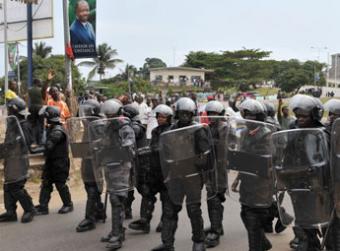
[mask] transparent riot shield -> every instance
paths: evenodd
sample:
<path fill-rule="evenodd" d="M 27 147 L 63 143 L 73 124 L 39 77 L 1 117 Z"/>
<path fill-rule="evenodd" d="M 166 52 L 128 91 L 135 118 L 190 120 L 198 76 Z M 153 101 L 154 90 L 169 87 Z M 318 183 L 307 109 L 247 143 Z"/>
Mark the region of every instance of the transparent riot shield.
<path fill-rule="evenodd" d="M 334 201 L 336 213 L 337 217 L 340 218 L 340 119 L 337 119 L 333 124 L 331 135 L 331 172 L 333 183 L 332 181 L 334 193 Z"/>
<path fill-rule="evenodd" d="M 279 211 L 282 223 L 287 226 L 292 220 L 291 216 L 295 217 L 295 224 L 304 228 L 316 228 L 329 224 L 331 216 L 332 206 L 330 195 L 330 173 L 327 138 L 326 134 L 320 129 L 304 129 L 288 130 L 275 133 L 272 135 L 273 149 L 273 161 L 274 181 L 277 198 Z"/>
<path fill-rule="evenodd" d="M 258 176 L 265 178 L 271 177 L 271 134 L 277 130 L 273 125 L 253 120 L 247 120 L 236 118 L 231 118 L 229 121 L 229 126 L 227 135 L 228 149 L 228 169 L 237 171 L 246 174 Z"/>
<path fill-rule="evenodd" d="M 198 116 L 200 117 L 195 117 L 195 121 L 200 122 L 198 123 L 208 124 L 211 132 L 213 146 L 216 165 L 217 179 L 217 186 L 218 192 L 226 192 L 228 188 L 227 162 L 227 151 L 228 143 L 227 139 L 228 125 L 228 118 L 224 116 Z"/>
<path fill-rule="evenodd" d="M 256 208 L 261 207 L 270 207 L 273 202 L 273 194 L 274 196 L 271 162 L 271 135 L 276 129 L 273 125 L 253 120 L 246 120 L 234 117 L 229 119 L 229 125 L 227 135 L 228 148 L 227 153 L 227 157 L 228 161 L 227 168 L 230 172 L 229 177 L 230 175 L 229 185 L 231 186 L 229 190 L 229 195 L 231 198 L 236 200 L 238 198 L 241 204 Z"/>
<path fill-rule="evenodd" d="M 119 117 L 117 118 L 96 120 L 90 123 L 89 130 L 90 145 L 91 155 L 93 159 L 93 166 L 97 169 L 94 174 L 104 172 L 107 191 L 114 193 L 124 193 L 132 189 L 134 184 L 131 182 L 130 171 L 132 164 L 135 148 L 135 139 L 133 130 L 130 125 L 130 119 L 123 117 Z"/>
<path fill-rule="evenodd" d="M 205 127 L 200 124 L 195 125 L 168 131 L 161 134 L 160 139 L 160 160 L 165 184 L 168 190 L 169 195 L 173 203 L 181 206 L 185 197 L 188 204 L 196 203 L 201 201 L 201 191 L 204 185 L 206 185 L 208 191 L 211 191 L 211 196 L 216 196 L 216 168 L 211 133 L 209 127 Z"/>
<path fill-rule="evenodd" d="M 28 154 L 29 150 L 26 141 L 25 136 L 18 120 L 15 116 L 8 116 L 6 119 L 6 129 L 3 147 L 4 165 L 4 173 L 5 183 L 12 183 L 28 178 L 28 169 L 29 165 Z"/>
<path fill-rule="evenodd" d="M 96 182 L 95 173 L 94 175 L 94 170 L 99 170 L 92 167 L 92 160 L 90 151 L 89 130 L 89 124 L 93 121 L 97 120 L 99 117 L 74 117 L 67 120 L 66 123 L 67 132 L 69 137 L 69 141 L 73 158 L 81 158 L 81 170 L 82 178 L 84 182 L 92 182 L 90 183 Z M 98 178 L 101 176 L 100 173 L 96 173 Z M 102 182 L 99 183 L 102 184 Z"/>

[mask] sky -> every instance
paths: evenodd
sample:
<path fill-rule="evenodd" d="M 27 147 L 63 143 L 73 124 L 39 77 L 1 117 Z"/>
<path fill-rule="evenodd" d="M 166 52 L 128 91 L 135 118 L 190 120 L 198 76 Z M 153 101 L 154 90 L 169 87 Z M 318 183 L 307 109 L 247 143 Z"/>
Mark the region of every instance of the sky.
<path fill-rule="evenodd" d="M 105 42 L 118 51 L 118 57 L 126 63 L 141 67 L 146 57 L 156 57 L 162 59 L 169 66 L 176 66 L 183 63 L 187 54 L 191 51 L 198 51 L 217 52 L 226 50 L 257 49 L 272 51 L 271 58 L 281 60 L 295 58 L 302 61 L 318 59 L 323 62 L 327 62 L 327 55 L 340 52 L 340 21 L 339 16 L 340 0 L 97 0 L 97 44 Z M 54 38 L 42 40 L 54 48 L 52 54 L 60 54 L 64 53 L 62 14 L 62 0 L 54 0 Z M 0 43 L 0 76 L 4 75 L 4 45 Z M 108 73 L 106 77 L 110 77 L 124 68 L 123 64 L 118 66 L 115 72 Z M 24 42 L 21 47 L 21 54 L 25 55 L 27 48 Z M 83 68 L 81 73 L 86 74 L 87 70 Z"/>

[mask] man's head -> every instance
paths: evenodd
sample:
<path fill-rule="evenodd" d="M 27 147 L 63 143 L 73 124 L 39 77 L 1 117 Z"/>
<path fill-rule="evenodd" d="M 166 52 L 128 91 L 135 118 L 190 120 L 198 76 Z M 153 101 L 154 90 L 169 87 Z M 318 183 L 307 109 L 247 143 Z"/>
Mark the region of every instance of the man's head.
<path fill-rule="evenodd" d="M 188 124 L 192 122 L 192 119 L 195 114 L 197 108 L 193 100 L 189 98 L 185 97 L 181 97 L 176 103 L 176 109 L 175 107 L 176 113 L 176 119 L 178 119 L 181 124 Z"/>
<path fill-rule="evenodd" d="M 158 124 L 158 125 L 162 126 L 163 125 L 170 124 L 172 119 L 173 113 L 172 109 L 168 106 L 163 104 L 161 104 L 157 106 L 154 111 L 155 111 Z"/>
<path fill-rule="evenodd" d="M 49 93 L 54 101 L 59 101 L 59 91 L 57 87 L 56 86 L 52 86 L 49 91 Z"/>
<path fill-rule="evenodd" d="M 340 118 L 340 100 L 336 99 L 332 99 L 328 101 L 324 104 L 325 110 L 327 110 L 329 112 L 328 117 L 328 119 L 331 125 L 336 119 Z"/>
<path fill-rule="evenodd" d="M 40 79 L 34 79 L 33 81 L 33 85 L 37 87 L 42 87 L 42 84 Z"/>
<path fill-rule="evenodd" d="M 264 104 L 263 106 L 259 101 L 252 99 L 246 99 L 239 105 L 239 109 L 243 118 L 249 120 L 251 120 L 264 121 L 266 116 Z"/>
<path fill-rule="evenodd" d="M 89 18 L 89 11 L 90 11 L 88 2 L 84 0 L 80 0 L 76 3 L 75 8 L 76 15 L 77 17 L 80 22 L 87 22 Z"/>
<path fill-rule="evenodd" d="M 9 89 L 15 92 L 17 91 L 17 82 L 14 80 L 10 80 L 9 85 Z"/>
<path fill-rule="evenodd" d="M 289 111 L 288 106 L 283 106 L 281 110 L 284 117 L 288 117 L 289 115 Z"/>

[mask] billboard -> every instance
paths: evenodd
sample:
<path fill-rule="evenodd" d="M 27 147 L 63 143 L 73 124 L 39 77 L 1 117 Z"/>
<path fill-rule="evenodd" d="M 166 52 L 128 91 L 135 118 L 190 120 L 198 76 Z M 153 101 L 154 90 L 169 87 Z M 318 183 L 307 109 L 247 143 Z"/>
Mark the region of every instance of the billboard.
<path fill-rule="evenodd" d="M 96 57 L 96 0 L 69 0 L 69 12 L 70 34 L 71 45 L 74 57 L 75 58 L 92 58 Z"/>
<path fill-rule="evenodd" d="M 12 0 L 7 0 L 7 19 L 8 27 L 7 32 L 8 38 L 8 42 L 22 41 L 27 39 L 27 6 L 24 1 Z M 32 6 L 33 26 L 33 39 L 38 39 L 49 38 L 53 37 L 53 0 L 37 0 L 33 2 Z M 4 11 L 2 8 L 0 11 L 0 43 L 4 43 Z M 2 7 L 4 6 L 3 1 L 4 0 L 0 0 Z"/>

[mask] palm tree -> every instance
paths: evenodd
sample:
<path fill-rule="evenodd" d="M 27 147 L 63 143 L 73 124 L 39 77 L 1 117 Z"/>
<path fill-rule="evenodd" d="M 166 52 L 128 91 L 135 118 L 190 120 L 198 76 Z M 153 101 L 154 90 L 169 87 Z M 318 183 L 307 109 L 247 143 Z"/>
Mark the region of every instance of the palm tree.
<path fill-rule="evenodd" d="M 113 49 L 105 43 L 102 44 L 97 47 L 97 57 L 89 60 L 83 61 L 78 64 L 78 66 L 85 66 L 90 67 L 92 68 L 88 75 L 88 80 L 92 79 L 95 75 L 96 73 L 99 74 L 101 81 L 105 73 L 105 69 L 114 69 L 118 63 L 124 62 L 123 61 L 123 60 L 115 58 L 118 54 L 116 49 Z"/>
<path fill-rule="evenodd" d="M 34 46 L 33 53 L 36 55 L 41 57 L 42 58 L 47 58 L 48 56 L 52 51 L 52 47 L 50 46 L 46 46 L 46 43 L 44 42 L 38 42 L 40 43 L 35 43 Z"/>

